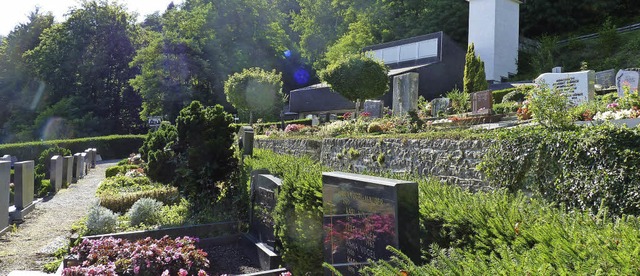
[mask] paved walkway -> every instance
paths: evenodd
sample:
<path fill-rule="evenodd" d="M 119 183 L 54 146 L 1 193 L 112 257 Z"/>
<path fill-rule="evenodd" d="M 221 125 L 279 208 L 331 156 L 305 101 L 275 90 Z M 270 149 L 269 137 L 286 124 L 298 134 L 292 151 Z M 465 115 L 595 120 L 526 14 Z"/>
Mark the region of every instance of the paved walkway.
<path fill-rule="evenodd" d="M 97 204 L 95 192 L 99 184 L 105 177 L 105 170 L 114 165 L 119 160 L 99 162 L 85 177 L 69 187 L 58 192 L 55 196 L 46 198 L 36 206 L 34 211 L 27 215 L 24 223 L 20 224 L 15 231 L 11 231 L 0 239 L 0 275 L 6 275 L 15 270 L 41 270 L 45 264 L 53 260 L 51 254 L 66 243 L 70 235 L 71 225 L 85 215 L 93 204 Z"/>

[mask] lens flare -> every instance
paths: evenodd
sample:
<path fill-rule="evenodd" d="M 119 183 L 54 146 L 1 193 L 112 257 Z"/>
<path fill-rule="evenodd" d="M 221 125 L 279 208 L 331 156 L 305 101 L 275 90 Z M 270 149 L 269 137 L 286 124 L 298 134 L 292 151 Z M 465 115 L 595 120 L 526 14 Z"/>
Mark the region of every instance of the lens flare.
<path fill-rule="evenodd" d="M 32 100 L 30 107 L 31 110 L 35 110 L 39 103 L 44 93 L 45 88 L 45 84 L 43 81 L 39 81 L 39 86 L 33 99 Z"/>
<path fill-rule="evenodd" d="M 289 50 L 285 50 L 284 53 L 285 58 L 290 58 L 292 54 L 293 53 Z"/>
<path fill-rule="evenodd" d="M 65 119 L 58 117 L 50 117 L 45 124 L 42 129 L 40 138 L 43 140 L 59 139 L 64 138 L 69 138 L 72 136 L 70 132 L 69 128 L 66 123 Z"/>
<path fill-rule="evenodd" d="M 300 85 L 304 85 L 308 84 L 310 77 L 310 75 L 308 71 L 303 68 L 300 68 L 296 70 L 294 74 L 294 80 Z"/>

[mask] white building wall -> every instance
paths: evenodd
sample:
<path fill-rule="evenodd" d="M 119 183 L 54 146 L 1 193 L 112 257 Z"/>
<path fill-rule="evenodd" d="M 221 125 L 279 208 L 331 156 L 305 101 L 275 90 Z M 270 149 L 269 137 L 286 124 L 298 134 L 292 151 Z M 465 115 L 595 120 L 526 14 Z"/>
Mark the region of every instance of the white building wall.
<path fill-rule="evenodd" d="M 468 0 L 470 4 L 469 11 L 469 35 L 468 39 L 469 43 L 474 43 L 476 54 L 485 62 L 485 67 L 486 77 L 488 81 L 500 81 L 502 77 L 508 77 L 509 73 L 517 74 L 517 59 L 519 40 L 519 7 L 520 1 L 514 0 Z"/>

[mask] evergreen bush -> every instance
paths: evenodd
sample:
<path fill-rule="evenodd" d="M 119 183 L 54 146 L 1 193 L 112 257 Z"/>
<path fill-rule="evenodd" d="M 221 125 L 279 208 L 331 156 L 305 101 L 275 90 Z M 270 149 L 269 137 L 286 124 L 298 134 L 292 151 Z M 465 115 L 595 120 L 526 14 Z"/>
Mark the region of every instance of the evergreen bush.
<path fill-rule="evenodd" d="M 150 179 L 163 183 L 171 183 L 174 179 L 176 164 L 174 157 L 175 155 L 171 148 L 177 141 L 178 136 L 176 127 L 167 122 L 162 122 L 158 129 L 149 133 L 139 150 L 142 159 L 147 162 L 147 174 Z"/>
<path fill-rule="evenodd" d="M 479 56 L 476 56 L 475 51 L 474 43 L 470 43 L 468 47 L 465 59 L 465 63 L 463 81 L 463 88 L 462 92 L 469 94 L 473 92 L 482 91 L 488 89 L 488 83 L 486 80 L 486 75 L 484 65 L 484 63 Z"/>

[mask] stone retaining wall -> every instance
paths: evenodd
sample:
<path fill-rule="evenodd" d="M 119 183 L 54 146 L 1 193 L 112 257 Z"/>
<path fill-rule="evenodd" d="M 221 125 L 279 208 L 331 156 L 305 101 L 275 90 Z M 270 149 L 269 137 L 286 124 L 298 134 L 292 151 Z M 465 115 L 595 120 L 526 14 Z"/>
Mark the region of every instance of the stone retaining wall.
<path fill-rule="evenodd" d="M 482 174 L 474 169 L 491 143 L 483 140 L 421 139 L 397 139 L 393 138 L 381 139 L 333 139 L 329 138 L 322 141 L 314 140 L 291 139 L 279 140 L 256 140 L 254 146 L 258 148 L 268 149 L 278 153 L 289 154 L 297 156 L 308 155 L 315 160 L 319 160 L 324 165 L 340 171 L 361 172 L 368 171 L 390 173 L 410 173 L 435 176 L 448 183 L 460 186 L 474 191 L 490 189 Z"/>

